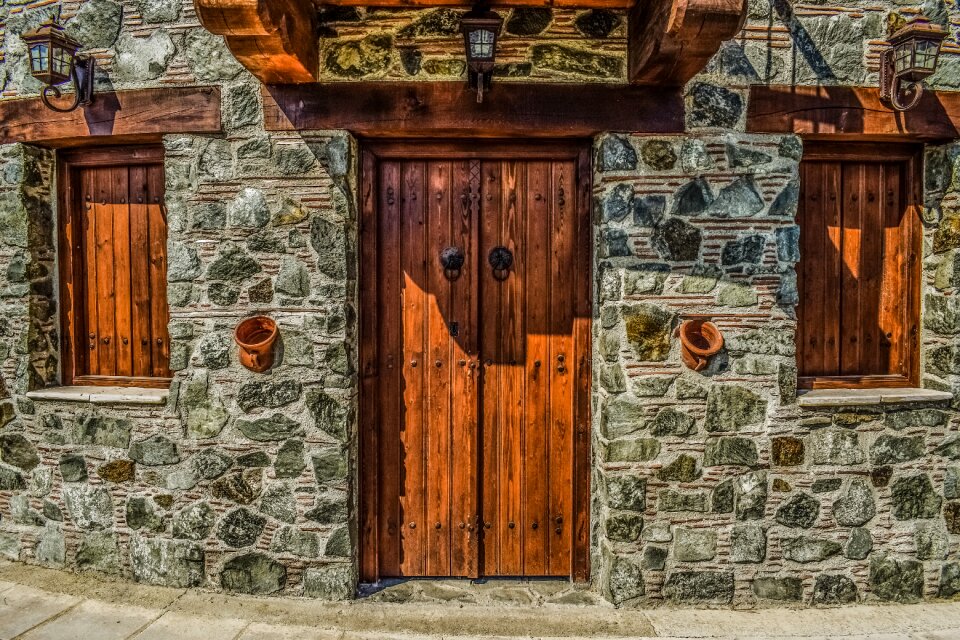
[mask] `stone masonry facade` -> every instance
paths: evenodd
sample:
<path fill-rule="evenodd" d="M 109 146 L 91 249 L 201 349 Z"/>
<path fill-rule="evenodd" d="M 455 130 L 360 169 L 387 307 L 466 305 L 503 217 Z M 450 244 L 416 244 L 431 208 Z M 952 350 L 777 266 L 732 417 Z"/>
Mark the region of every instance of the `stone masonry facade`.
<path fill-rule="evenodd" d="M 960 143 L 927 148 L 924 191 L 922 385 L 953 394 L 954 400 L 809 410 L 797 404 L 795 264 L 801 260 L 796 220 L 803 141 L 794 136 L 743 134 L 749 84 L 876 85 L 878 50 L 891 27 L 921 10 L 957 34 L 960 12 L 953 1 L 817 3 L 751 0 L 748 24 L 685 89 L 687 131 L 671 137 L 609 131 L 594 138 L 595 288 L 591 591 L 625 608 L 673 604 L 751 607 L 782 603 L 813 605 L 951 598 L 960 593 L 960 391 Z M 37 96 L 19 35 L 55 14 L 99 61 L 99 90 L 217 84 L 223 95 L 223 134 L 165 137 L 171 361 L 175 376 L 165 406 L 32 399 L 26 394 L 58 385 L 60 348 L 56 242 L 56 153 L 26 144 L 0 146 L 0 555 L 20 561 L 103 573 L 149 584 L 336 599 L 353 598 L 357 587 L 357 272 L 358 142 L 346 131 L 267 132 L 263 127 L 259 85 L 198 22 L 190 0 L 0 0 L 0 99 Z M 320 72 L 322 80 L 464 81 L 458 10 L 382 10 L 349 8 L 323 11 Z M 507 9 L 496 82 L 624 82 L 626 75 L 626 15 L 612 11 Z M 276 318 L 283 336 L 275 368 L 253 375 L 239 364 L 231 333 L 239 320 L 256 312 Z M 682 319 L 712 317 L 725 334 L 726 349 L 700 374 L 683 368 L 674 331 Z M 951 34 L 933 87 L 960 90 L 960 46 Z"/>

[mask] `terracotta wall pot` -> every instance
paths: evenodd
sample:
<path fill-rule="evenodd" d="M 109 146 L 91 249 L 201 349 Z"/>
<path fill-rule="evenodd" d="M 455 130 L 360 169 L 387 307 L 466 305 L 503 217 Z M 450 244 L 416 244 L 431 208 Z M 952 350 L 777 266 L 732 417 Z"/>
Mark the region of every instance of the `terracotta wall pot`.
<path fill-rule="evenodd" d="M 683 323 L 678 330 L 682 348 L 681 355 L 684 364 L 695 371 L 701 371 L 707 366 L 710 357 L 714 356 L 723 348 L 724 338 L 718 327 L 711 322 L 700 320 L 690 320 Z"/>
<path fill-rule="evenodd" d="M 263 316 L 256 316 L 243 320 L 235 329 L 235 340 L 239 346 L 240 361 L 243 366 L 255 372 L 264 372 L 272 366 L 274 357 L 273 349 L 279 334 L 278 327 L 273 319 Z"/>

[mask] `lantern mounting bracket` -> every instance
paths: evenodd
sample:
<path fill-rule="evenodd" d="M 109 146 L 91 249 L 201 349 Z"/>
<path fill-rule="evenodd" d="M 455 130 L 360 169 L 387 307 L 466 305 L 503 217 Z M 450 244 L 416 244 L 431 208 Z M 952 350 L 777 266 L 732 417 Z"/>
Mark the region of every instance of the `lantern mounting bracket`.
<path fill-rule="evenodd" d="M 77 57 L 71 73 L 73 83 L 75 87 L 74 99 L 68 107 L 59 107 L 50 100 L 51 95 L 58 100 L 63 94 L 59 87 L 55 85 L 49 85 L 44 87 L 41 93 L 41 101 L 51 110 L 62 113 L 71 112 L 81 106 L 87 106 L 93 102 L 94 88 L 94 79 L 96 67 L 96 60 L 92 57 Z"/>

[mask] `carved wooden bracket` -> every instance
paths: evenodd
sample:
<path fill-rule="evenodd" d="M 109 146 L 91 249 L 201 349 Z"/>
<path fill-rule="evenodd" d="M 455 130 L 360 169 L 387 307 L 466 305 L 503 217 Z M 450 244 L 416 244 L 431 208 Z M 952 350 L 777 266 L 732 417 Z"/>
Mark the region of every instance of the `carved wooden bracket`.
<path fill-rule="evenodd" d="M 741 29 L 746 18 L 748 0 L 647 0 L 636 3 L 629 13 L 629 81 L 634 84 L 668 86 L 681 86 L 702 70 L 724 41 L 734 37 Z"/>
<path fill-rule="evenodd" d="M 316 81 L 319 65 L 319 43 L 316 6 L 309 0 L 193 0 L 202 25 L 212 33 L 225 36 L 228 47 L 240 63 L 265 84 L 300 83 Z"/>

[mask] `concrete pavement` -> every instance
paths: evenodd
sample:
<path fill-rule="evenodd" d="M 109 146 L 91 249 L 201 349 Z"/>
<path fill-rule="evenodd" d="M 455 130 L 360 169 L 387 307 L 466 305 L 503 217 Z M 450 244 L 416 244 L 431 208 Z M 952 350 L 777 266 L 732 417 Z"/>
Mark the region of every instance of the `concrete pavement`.
<path fill-rule="evenodd" d="M 80 575 L 12 563 L 0 563 L 0 640 L 361 640 L 388 638 L 399 640 L 454 638 L 461 640 L 484 638 L 635 638 L 763 640 L 960 640 L 960 602 L 911 605 L 863 606 L 829 609 L 696 610 L 661 608 L 643 611 L 624 611 L 605 606 L 537 605 L 477 605 L 452 602 L 392 604 L 365 599 L 343 603 L 323 603 L 303 599 L 259 598 L 113 582 L 91 575 Z"/>

